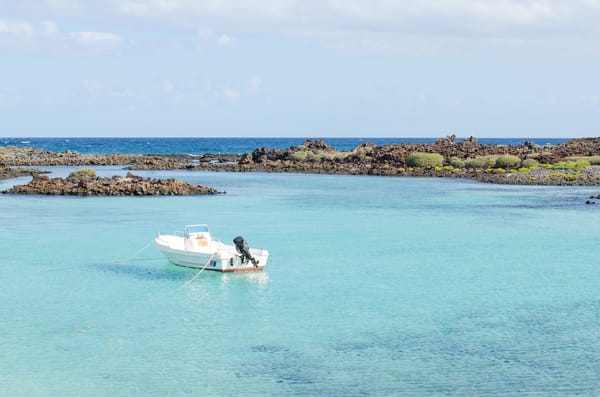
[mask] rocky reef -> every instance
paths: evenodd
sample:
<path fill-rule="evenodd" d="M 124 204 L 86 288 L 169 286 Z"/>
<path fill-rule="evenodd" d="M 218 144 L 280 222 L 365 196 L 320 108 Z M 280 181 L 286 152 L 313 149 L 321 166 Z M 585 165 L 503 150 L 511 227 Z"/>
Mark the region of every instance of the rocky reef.
<path fill-rule="evenodd" d="M 163 195 L 211 195 L 220 193 L 214 188 L 191 184 L 173 179 L 148 179 L 128 173 L 125 177 L 118 176 L 108 177 L 98 177 L 89 172 L 75 172 L 66 178 L 51 178 L 37 174 L 33 175 L 33 180 L 26 185 L 16 185 L 10 189 L 2 192 L 6 194 L 28 194 L 82 196 L 140 196 Z"/>

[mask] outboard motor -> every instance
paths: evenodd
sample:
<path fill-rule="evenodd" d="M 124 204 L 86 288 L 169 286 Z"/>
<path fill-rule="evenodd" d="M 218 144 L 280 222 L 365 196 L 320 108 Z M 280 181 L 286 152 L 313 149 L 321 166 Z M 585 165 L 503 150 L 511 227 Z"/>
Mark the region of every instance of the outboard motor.
<path fill-rule="evenodd" d="M 237 251 L 242 257 L 242 261 L 245 262 L 250 261 L 257 268 L 259 261 L 252 257 L 250 253 L 250 249 L 245 239 L 241 236 L 237 236 L 233 241 L 235 245 Z"/>

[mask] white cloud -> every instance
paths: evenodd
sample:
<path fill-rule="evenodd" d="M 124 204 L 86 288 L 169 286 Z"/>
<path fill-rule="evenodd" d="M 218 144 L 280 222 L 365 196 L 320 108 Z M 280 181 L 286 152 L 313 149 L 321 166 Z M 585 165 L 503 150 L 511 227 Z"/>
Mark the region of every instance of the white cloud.
<path fill-rule="evenodd" d="M 422 0 L 418 2 L 405 2 L 386 0 L 372 0 L 368 2 L 361 0 L 324 0 L 316 2 L 309 2 L 302 0 L 217 0 L 200 2 L 192 0 L 113 0 L 118 11 L 126 15 L 169 19 L 176 18 L 180 21 L 206 21 L 222 27 L 228 25 L 241 24 L 243 28 L 252 27 L 256 30 L 263 26 L 268 30 L 278 30 L 283 31 L 287 29 L 312 33 L 324 30 L 341 31 L 369 29 L 391 31 L 404 30 L 406 24 L 413 27 L 420 25 L 425 26 L 430 22 L 438 22 L 457 27 L 463 22 L 470 21 L 485 24 L 528 24 L 537 23 L 557 16 L 566 9 L 585 7 L 591 0 L 552 1 L 544 0 Z M 435 29 L 435 24 L 427 27 Z"/>
<path fill-rule="evenodd" d="M 56 51 L 60 52 L 71 51 L 89 53 L 109 53 L 119 51 L 123 44 L 123 40 L 119 35 L 112 33 L 92 31 L 68 32 L 61 31 L 58 24 L 54 21 L 46 20 L 36 23 L 32 23 L 16 20 L 4 20 L 0 19 L 0 46 L 5 46 L 16 49 L 37 49 L 47 51 Z"/>
<path fill-rule="evenodd" d="M 209 39 L 220 45 L 227 45 L 247 37 L 277 38 L 292 37 L 315 41 L 326 47 L 350 51 L 396 52 L 418 56 L 433 55 L 509 52 L 527 53 L 533 51 L 550 54 L 565 50 L 587 54 L 593 50 L 600 50 L 600 0 L 421 0 L 412 2 L 393 0 L 324 0 L 318 1 L 298 0 L 109 0 L 27 0 L 0 5 L 0 12 L 6 19 L 0 19 L 0 40 L 34 40 L 44 29 L 40 24 L 17 17 L 11 22 L 9 15 L 38 16 L 40 20 L 51 19 L 86 27 L 82 32 L 69 32 L 71 42 L 80 44 L 74 48 L 88 52 L 117 51 L 131 41 L 114 33 L 104 33 L 106 24 L 129 26 L 133 32 L 153 32 L 145 40 L 166 36 L 179 43 L 178 49 L 187 49 Z M 182 32 L 196 34 L 198 42 L 183 37 Z M 227 32 L 219 35 L 214 32 Z"/>
<path fill-rule="evenodd" d="M 126 18 L 139 19 L 149 18 L 158 23 L 176 24 L 185 29 L 210 26 L 210 31 L 228 31 L 218 39 L 221 44 L 229 43 L 228 36 L 241 37 L 248 35 L 307 37 L 337 48 L 383 51 L 400 51 L 409 53 L 414 49 L 419 53 L 424 45 L 434 53 L 441 50 L 448 52 L 455 50 L 466 52 L 474 50 L 526 51 L 533 47 L 547 48 L 549 52 L 560 48 L 568 48 L 583 41 L 589 46 L 596 47 L 600 45 L 600 29 L 596 28 L 600 15 L 599 0 L 421 0 L 417 2 L 386 0 L 329 0 L 315 1 L 293 0 L 218 0 L 206 1 L 184 0 L 113 0 L 116 11 Z"/>
<path fill-rule="evenodd" d="M 235 41 L 229 35 L 225 34 L 222 34 L 217 40 L 217 44 L 218 44 L 221 46 L 226 46 L 231 44 Z"/>
<path fill-rule="evenodd" d="M 5 38 L 21 40 L 27 40 L 32 38 L 34 34 L 34 29 L 32 25 L 28 23 L 20 21 L 6 20 L 0 19 L 0 38 Z"/>

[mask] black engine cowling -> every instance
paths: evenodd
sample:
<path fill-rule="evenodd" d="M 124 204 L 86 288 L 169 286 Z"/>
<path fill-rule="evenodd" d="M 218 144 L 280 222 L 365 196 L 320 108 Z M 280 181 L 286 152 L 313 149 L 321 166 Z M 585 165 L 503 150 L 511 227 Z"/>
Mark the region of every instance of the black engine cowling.
<path fill-rule="evenodd" d="M 242 236 L 237 236 L 233 241 L 235 245 L 237 251 L 242 257 L 243 262 L 251 261 L 254 266 L 257 266 L 259 262 L 251 255 L 249 246 L 245 240 Z"/>

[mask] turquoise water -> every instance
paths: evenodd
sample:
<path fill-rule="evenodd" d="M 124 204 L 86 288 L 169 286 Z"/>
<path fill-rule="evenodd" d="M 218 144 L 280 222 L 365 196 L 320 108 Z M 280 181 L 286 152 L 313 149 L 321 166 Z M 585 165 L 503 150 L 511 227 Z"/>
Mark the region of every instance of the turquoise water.
<path fill-rule="evenodd" d="M 213 197 L 79 198 L 0 196 L 0 303 L 0 384 L 5 396 L 277 396 L 281 395 L 372 396 L 530 396 L 597 395 L 600 387 L 600 310 L 598 258 L 600 253 L 600 208 L 583 204 L 590 194 L 599 194 L 598 188 L 522 187 L 489 185 L 459 180 L 345 176 L 220 173 L 159 171 L 139 173 L 144 176 L 174 177 L 227 190 L 227 195 Z M 188 286 L 182 287 L 196 272 L 170 265 L 150 246 L 128 263 L 113 262 L 136 255 L 159 232 L 179 231 L 188 223 L 209 223 L 215 236 L 229 242 L 240 233 L 252 246 L 270 249 L 271 259 L 263 274 L 229 275 L 206 272 Z M 123 172 L 115 168 L 101 168 L 99 173 L 109 175 Z M 67 174 L 68 168 L 57 168 L 56 175 Z"/>

